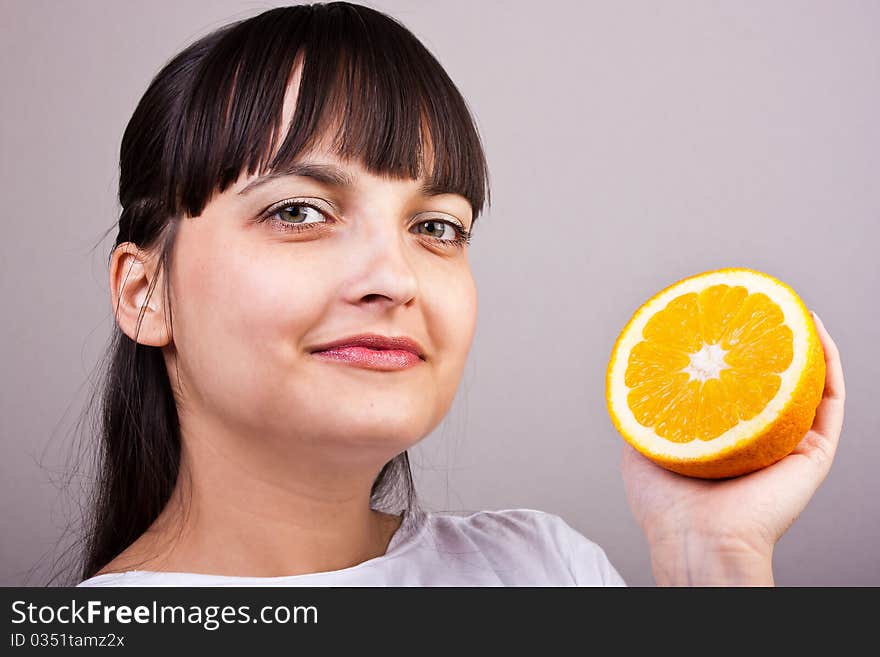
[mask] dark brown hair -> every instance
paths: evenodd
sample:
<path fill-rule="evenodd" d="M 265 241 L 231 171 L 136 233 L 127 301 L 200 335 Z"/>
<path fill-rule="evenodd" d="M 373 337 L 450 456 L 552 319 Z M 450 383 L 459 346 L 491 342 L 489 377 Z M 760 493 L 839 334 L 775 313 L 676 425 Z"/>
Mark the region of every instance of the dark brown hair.
<path fill-rule="evenodd" d="M 466 103 L 437 60 L 410 31 L 392 18 L 373 9 L 344 1 L 275 8 L 223 27 L 197 40 L 169 61 L 152 80 L 127 125 L 121 142 L 119 196 L 121 211 L 114 248 L 124 242 L 159 251 L 159 269 L 168 272 L 179 218 L 199 216 L 214 194 L 226 190 L 245 170 L 248 174 L 282 170 L 318 141 L 329 134 L 337 156 L 357 159 L 373 174 L 414 179 L 424 175 L 432 186 L 465 196 L 472 206 L 474 221 L 489 201 L 489 176 L 481 140 Z M 138 344 L 114 325 L 100 396 L 94 485 L 85 521 L 79 578 L 89 578 L 143 534 L 167 503 L 179 475 L 180 437 L 177 411 L 161 348 Z M 402 495 L 406 511 L 417 503 L 407 451 L 385 464 L 371 488 L 371 503 L 376 507 Z M 295 111 L 288 126 L 282 125 L 283 100 L 295 66 L 303 62 Z M 147 295 L 153 294 L 155 276 Z"/>

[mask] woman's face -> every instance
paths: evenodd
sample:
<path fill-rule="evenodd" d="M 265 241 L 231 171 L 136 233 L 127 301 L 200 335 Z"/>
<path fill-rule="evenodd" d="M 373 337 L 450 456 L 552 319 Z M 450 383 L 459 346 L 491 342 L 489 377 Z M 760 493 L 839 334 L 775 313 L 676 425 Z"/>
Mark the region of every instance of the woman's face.
<path fill-rule="evenodd" d="M 477 294 L 465 246 L 456 246 L 455 223 L 470 231 L 473 216 L 469 202 L 457 193 L 425 197 L 419 191 L 421 180 L 384 179 L 367 173 L 358 162 L 339 160 L 323 149 L 301 157 L 300 162 L 330 166 L 351 179 L 349 187 L 298 175 L 276 177 L 253 186 L 256 176 L 241 179 L 211 201 L 200 217 L 181 219 L 172 256 L 171 278 L 173 341 L 164 349 L 184 428 L 191 423 L 268 445 L 273 453 L 312 449 L 326 457 L 383 462 L 424 437 L 438 424 L 451 405 L 472 342 L 477 316 Z M 313 354 L 314 346 L 362 333 L 410 337 L 422 346 L 425 359 L 408 368 L 386 371 L 363 368 Z"/>

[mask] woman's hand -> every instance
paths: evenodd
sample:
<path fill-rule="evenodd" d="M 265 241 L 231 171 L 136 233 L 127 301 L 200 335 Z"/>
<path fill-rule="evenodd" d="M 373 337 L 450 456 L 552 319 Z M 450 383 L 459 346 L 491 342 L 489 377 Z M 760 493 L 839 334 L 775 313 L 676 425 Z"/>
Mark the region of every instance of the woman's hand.
<path fill-rule="evenodd" d="M 829 472 L 843 424 L 845 391 L 843 373 L 838 349 L 819 318 L 814 315 L 825 355 L 826 375 L 824 393 L 811 428 L 792 453 L 773 465 L 746 475 L 726 480 L 704 480 L 682 476 L 655 465 L 626 443 L 624 447 L 621 468 L 629 504 L 649 543 L 655 579 L 659 585 L 773 585 L 772 554 L 776 542 L 800 514 Z"/>

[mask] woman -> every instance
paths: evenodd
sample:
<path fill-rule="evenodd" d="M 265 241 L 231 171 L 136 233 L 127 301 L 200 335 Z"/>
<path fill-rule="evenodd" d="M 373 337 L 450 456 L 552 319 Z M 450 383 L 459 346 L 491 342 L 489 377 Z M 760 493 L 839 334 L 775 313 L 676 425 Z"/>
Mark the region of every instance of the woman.
<path fill-rule="evenodd" d="M 215 31 L 184 50 L 165 66 L 145 92 L 124 134 L 121 151 L 119 232 L 110 262 L 110 286 L 117 327 L 103 399 L 102 465 L 80 585 L 623 585 L 602 549 L 554 515 L 526 508 L 460 515 L 422 512 L 413 489 L 406 450 L 430 433 L 450 408 L 476 328 L 477 297 L 466 246 L 488 196 L 488 175 L 482 145 L 465 102 L 436 60 L 407 29 L 375 10 L 343 2 L 274 9 Z M 660 469 L 626 448 L 623 471 L 631 506 L 649 541 L 657 583 L 772 584 L 772 547 L 807 502 L 829 469 L 843 418 L 843 379 L 834 343 L 818 323 L 829 361 L 827 389 L 814 426 L 795 454 L 760 472 L 720 483 L 691 480 Z"/>

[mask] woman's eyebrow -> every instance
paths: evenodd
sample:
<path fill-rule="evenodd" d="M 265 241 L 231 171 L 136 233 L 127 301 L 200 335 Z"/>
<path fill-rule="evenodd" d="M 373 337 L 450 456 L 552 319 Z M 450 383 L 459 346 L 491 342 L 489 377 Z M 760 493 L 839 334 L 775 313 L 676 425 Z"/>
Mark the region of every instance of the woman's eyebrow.
<path fill-rule="evenodd" d="M 353 187 L 356 181 L 355 177 L 346 171 L 334 165 L 314 163 L 295 162 L 283 169 L 272 171 L 255 179 L 246 185 L 238 194 L 245 195 L 256 188 L 278 178 L 290 176 L 308 177 L 327 185 L 341 187 Z"/>
<path fill-rule="evenodd" d="M 275 179 L 290 176 L 298 176 L 311 178 L 320 183 L 330 186 L 350 188 L 355 186 L 357 178 L 349 172 L 332 164 L 294 162 L 290 166 L 270 172 L 253 180 L 238 192 L 238 195 L 245 195 L 254 189 Z M 441 185 L 433 185 L 430 181 L 426 181 L 417 189 L 422 196 L 434 196 L 449 193 L 461 193 Z"/>

